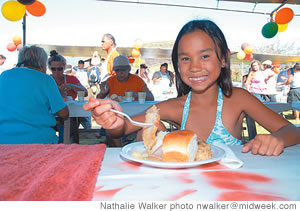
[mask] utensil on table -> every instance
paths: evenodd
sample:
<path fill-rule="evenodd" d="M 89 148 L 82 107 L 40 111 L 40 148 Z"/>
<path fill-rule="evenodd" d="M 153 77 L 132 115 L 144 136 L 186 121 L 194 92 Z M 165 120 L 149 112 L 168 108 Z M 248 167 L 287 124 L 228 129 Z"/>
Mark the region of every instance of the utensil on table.
<path fill-rule="evenodd" d="M 149 127 L 154 125 L 151 123 L 144 123 L 135 121 L 130 118 L 131 117 L 126 114 L 122 112 L 118 111 L 114 109 L 110 109 L 110 111 L 118 114 L 122 115 L 128 119 L 133 125 L 143 127 Z"/>

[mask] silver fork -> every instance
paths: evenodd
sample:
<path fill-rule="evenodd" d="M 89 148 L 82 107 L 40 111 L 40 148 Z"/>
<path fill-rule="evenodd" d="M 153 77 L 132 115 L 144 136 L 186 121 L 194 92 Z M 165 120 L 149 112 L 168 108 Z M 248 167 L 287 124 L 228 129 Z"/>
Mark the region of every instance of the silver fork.
<path fill-rule="evenodd" d="M 128 119 L 133 125 L 143 127 L 149 127 L 154 125 L 151 123 L 144 123 L 135 121 L 130 118 L 131 117 L 126 114 L 122 112 L 118 111 L 114 109 L 110 109 L 110 111 L 118 114 L 122 115 Z"/>

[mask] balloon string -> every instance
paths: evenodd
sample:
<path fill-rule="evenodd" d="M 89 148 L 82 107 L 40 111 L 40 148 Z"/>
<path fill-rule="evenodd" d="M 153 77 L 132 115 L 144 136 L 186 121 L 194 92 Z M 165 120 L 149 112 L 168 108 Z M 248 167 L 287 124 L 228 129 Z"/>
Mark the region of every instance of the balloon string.
<path fill-rule="evenodd" d="M 280 6 L 273 10 L 270 14 L 270 18 L 271 22 L 274 22 L 273 15 L 275 12 L 276 12 L 288 2 L 288 0 L 283 0 L 283 1 Z"/>

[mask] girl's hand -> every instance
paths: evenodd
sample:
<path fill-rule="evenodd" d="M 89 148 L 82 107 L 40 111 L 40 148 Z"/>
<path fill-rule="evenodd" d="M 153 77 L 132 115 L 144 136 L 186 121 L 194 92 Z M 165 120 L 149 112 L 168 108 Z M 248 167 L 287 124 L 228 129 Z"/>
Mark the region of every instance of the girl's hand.
<path fill-rule="evenodd" d="M 251 149 L 252 153 L 253 154 L 257 154 L 271 156 L 277 156 L 283 151 L 284 145 L 284 141 L 281 139 L 272 135 L 262 134 L 258 135 L 256 135 L 254 139 L 253 139 L 249 142 L 245 144 L 242 150 L 242 152 L 249 152 Z"/>
<path fill-rule="evenodd" d="M 96 99 L 92 97 L 89 100 L 89 102 L 83 105 L 83 109 L 87 111 L 92 111 L 92 116 L 99 125 L 106 129 L 115 129 L 123 126 L 125 122 L 124 117 L 115 113 L 111 112 L 110 111 L 111 107 L 119 111 L 122 111 L 120 105 L 116 102 L 112 100 L 108 99 Z"/>

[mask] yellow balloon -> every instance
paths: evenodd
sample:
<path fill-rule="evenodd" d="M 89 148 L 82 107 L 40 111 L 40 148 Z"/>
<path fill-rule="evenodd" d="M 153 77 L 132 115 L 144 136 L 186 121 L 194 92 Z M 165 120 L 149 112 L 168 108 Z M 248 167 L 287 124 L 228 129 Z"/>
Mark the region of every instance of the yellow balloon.
<path fill-rule="evenodd" d="M 251 46 L 247 46 L 244 50 L 245 54 L 252 54 L 253 52 L 253 48 Z"/>
<path fill-rule="evenodd" d="M 283 32 L 287 29 L 288 25 L 288 23 L 286 24 L 278 24 L 278 32 Z"/>
<path fill-rule="evenodd" d="M 26 6 L 22 4 L 17 1 L 8 1 L 3 4 L 1 9 L 2 13 L 2 14 L 7 20 L 12 21 L 17 21 L 23 18 L 25 14 Z"/>
<path fill-rule="evenodd" d="M 237 58 L 241 60 L 245 58 L 246 55 L 244 51 L 239 51 L 237 54 Z"/>
<path fill-rule="evenodd" d="M 22 40 L 20 36 L 16 35 L 12 38 L 12 39 L 15 45 L 17 46 L 21 43 L 21 39 Z"/>

